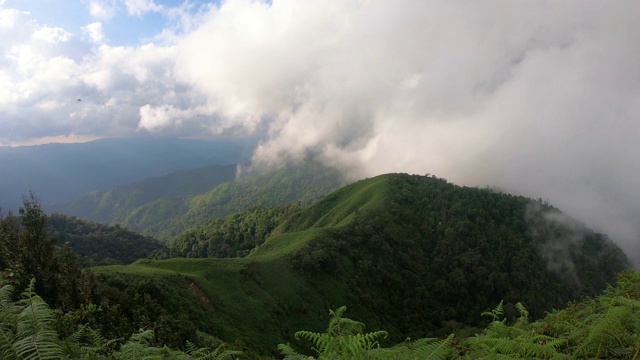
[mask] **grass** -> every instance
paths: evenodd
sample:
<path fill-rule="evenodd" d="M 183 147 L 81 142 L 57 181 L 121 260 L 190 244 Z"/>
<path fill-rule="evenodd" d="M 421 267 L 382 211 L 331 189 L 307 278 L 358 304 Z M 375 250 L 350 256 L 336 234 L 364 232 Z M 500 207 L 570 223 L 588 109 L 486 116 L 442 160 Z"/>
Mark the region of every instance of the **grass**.
<path fill-rule="evenodd" d="M 326 196 L 304 210 L 297 225 L 297 229 L 305 229 L 321 227 L 341 227 L 347 225 L 352 220 L 358 212 L 367 211 L 373 208 L 383 205 L 383 201 L 388 191 L 388 176 L 383 175 L 357 182 L 346 186 Z"/>
<path fill-rule="evenodd" d="M 175 259 L 160 261 L 142 260 L 127 266 L 112 266 L 95 268 L 94 272 L 109 276 L 120 276 L 125 275 L 133 281 L 154 279 L 171 287 L 166 295 L 167 301 L 174 301 L 170 306 L 173 310 L 182 312 L 191 308 L 177 302 L 189 301 L 198 317 L 194 319 L 189 313 L 184 314 L 193 320 L 199 327 L 229 343 L 235 343 L 266 352 L 276 351 L 277 344 L 292 341 L 294 332 L 303 329 L 322 330 L 326 323 L 328 309 L 338 305 L 324 300 L 329 298 L 336 299 L 344 298 L 344 294 L 337 296 L 333 293 L 341 289 L 337 282 L 331 288 L 331 294 L 320 292 L 307 284 L 304 279 L 290 270 L 286 261 L 277 257 L 257 257 L 237 259 Z M 206 297 L 209 303 L 205 312 L 195 310 L 203 307 L 201 296 L 192 293 L 186 301 L 184 293 L 191 281 Z"/>

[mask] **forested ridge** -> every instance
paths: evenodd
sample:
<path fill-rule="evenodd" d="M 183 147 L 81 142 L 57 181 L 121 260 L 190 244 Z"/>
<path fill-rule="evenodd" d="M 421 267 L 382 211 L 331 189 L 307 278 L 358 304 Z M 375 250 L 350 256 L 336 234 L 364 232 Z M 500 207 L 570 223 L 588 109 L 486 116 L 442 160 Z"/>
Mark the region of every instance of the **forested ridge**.
<path fill-rule="evenodd" d="M 623 253 L 605 236 L 594 232 L 546 203 L 484 189 L 460 187 L 432 176 L 389 174 L 357 182 L 335 191 L 308 206 L 296 203 L 274 207 L 255 206 L 234 214 L 216 218 L 177 237 L 166 247 L 153 255 L 166 261 L 142 260 L 127 266 L 112 266 L 81 270 L 80 259 L 71 245 L 57 245 L 55 237 L 89 235 L 90 242 L 104 243 L 99 234 L 112 233 L 127 239 L 126 230 L 43 213 L 35 198 L 29 198 L 18 216 L 5 216 L 0 223 L 0 246 L 13 251 L 2 252 L 3 281 L 16 289 L 29 289 L 21 301 L 16 291 L 1 305 L 14 310 L 39 295 L 56 311 L 50 321 L 57 335 L 51 341 L 60 344 L 85 327 L 99 332 L 105 341 L 92 343 L 98 357 L 118 358 L 140 328 L 154 331 L 135 337 L 149 352 L 168 344 L 165 358 L 187 358 L 200 348 L 244 351 L 240 358 L 296 358 L 301 354 L 322 358 L 499 358 L 558 358 L 591 357 L 626 358 L 637 356 L 636 324 L 627 319 L 636 312 L 638 274 L 627 271 L 615 287 L 596 298 L 629 264 Z M 54 232 L 46 231 L 46 222 L 66 224 Z M 565 310 L 545 316 L 545 312 L 577 300 Z M 328 313 L 333 308 L 332 321 L 327 329 Z M 205 257 L 201 259 L 181 259 L 176 257 Z M 408 337 L 422 340 L 402 342 Z M 336 345 L 351 343 L 349 349 Z"/>
<path fill-rule="evenodd" d="M 605 236 L 597 234 L 576 222 L 558 222 L 559 210 L 527 198 L 498 193 L 485 189 L 459 187 L 437 178 L 397 174 L 386 177 L 387 195 L 378 207 L 366 211 L 356 210 L 351 223 L 333 229 L 330 235 L 314 239 L 292 256 L 293 266 L 311 279 L 323 272 L 346 279 L 348 286 L 361 302 L 375 309 L 374 313 L 384 314 L 380 321 L 397 323 L 403 333 L 426 335 L 425 330 L 440 328 L 444 325 L 456 327 L 458 323 L 479 325 L 477 315 L 491 303 L 503 299 L 509 308 L 521 300 L 536 318 L 578 297 L 596 294 L 614 280 L 617 273 L 629 267 L 626 255 Z M 338 194 L 334 193 L 316 204 L 322 207 Z M 350 202 L 346 201 L 338 206 L 348 206 Z"/>
<path fill-rule="evenodd" d="M 149 257 L 156 251 L 164 247 L 160 242 L 154 239 L 129 230 L 118 225 L 106 225 L 59 214 L 52 214 L 47 218 L 46 229 L 50 236 L 54 238 L 59 245 L 67 244 L 79 255 L 83 266 L 91 266 L 121 264 L 129 264 L 141 258 Z"/>
<path fill-rule="evenodd" d="M 292 214 L 300 210 L 301 206 L 297 203 L 288 205 L 268 207 L 256 206 L 225 217 L 216 217 L 206 224 L 187 231 L 177 236 L 170 241 L 167 247 L 155 253 L 154 258 L 168 258 L 177 257 L 198 258 L 213 257 L 217 258 L 242 257 L 247 255 L 258 246 L 264 243 L 277 227 Z"/>

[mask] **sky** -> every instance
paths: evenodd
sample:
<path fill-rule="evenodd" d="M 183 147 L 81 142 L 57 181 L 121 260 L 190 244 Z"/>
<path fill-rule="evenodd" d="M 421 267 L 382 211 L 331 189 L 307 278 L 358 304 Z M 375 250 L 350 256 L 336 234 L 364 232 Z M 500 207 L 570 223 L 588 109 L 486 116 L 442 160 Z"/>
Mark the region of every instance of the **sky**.
<path fill-rule="evenodd" d="M 191 137 L 257 136 L 262 139 L 254 155 L 254 163 L 273 166 L 312 155 L 359 178 L 387 172 L 430 173 L 462 185 L 495 187 L 510 192 L 546 200 L 595 229 L 606 232 L 630 253 L 640 253 L 640 144 L 640 1 L 567 0 L 563 1 L 337 0 L 205 1 L 101 0 L 0 0 L 0 144 L 7 145 L 143 135 Z"/>

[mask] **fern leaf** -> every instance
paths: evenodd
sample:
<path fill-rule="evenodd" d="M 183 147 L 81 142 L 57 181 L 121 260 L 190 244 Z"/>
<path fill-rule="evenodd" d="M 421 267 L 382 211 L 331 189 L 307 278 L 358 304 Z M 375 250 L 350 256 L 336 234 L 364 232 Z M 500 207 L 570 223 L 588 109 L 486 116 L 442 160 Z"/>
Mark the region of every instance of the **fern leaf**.
<path fill-rule="evenodd" d="M 286 344 L 280 344 L 278 345 L 278 349 L 284 356 L 284 360 L 314 360 L 314 358 L 312 357 L 306 356 L 298 353 L 290 346 Z"/>
<path fill-rule="evenodd" d="M 30 297 L 18 303 L 27 303 L 27 304 L 17 318 L 18 319 L 16 336 L 17 340 L 13 345 L 15 352 L 21 357 L 25 359 L 60 359 L 63 355 L 56 332 L 50 327 L 53 320 L 53 313 L 44 301 L 35 294 L 32 288 L 36 285 L 33 279 L 30 286 L 24 294 Z"/>

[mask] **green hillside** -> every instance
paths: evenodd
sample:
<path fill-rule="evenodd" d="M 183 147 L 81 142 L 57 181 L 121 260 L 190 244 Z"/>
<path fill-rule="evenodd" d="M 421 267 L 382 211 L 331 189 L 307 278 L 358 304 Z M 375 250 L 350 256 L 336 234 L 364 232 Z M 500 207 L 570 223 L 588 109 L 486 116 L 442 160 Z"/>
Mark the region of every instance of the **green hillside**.
<path fill-rule="evenodd" d="M 486 325 L 479 315 L 504 300 L 505 314 L 516 317 L 515 302 L 523 302 L 535 319 L 551 309 L 562 307 L 571 299 L 597 294 L 615 279 L 617 273 L 629 267 L 625 254 L 603 235 L 595 233 L 550 206 L 526 198 L 497 193 L 484 189 L 460 187 L 434 177 L 399 174 L 390 174 L 360 181 L 337 190 L 305 208 L 271 211 L 273 223 L 265 223 L 269 211 L 248 211 L 193 230 L 199 236 L 187 238 L 192 249 L 218 248 L 222 241 L 232 248 L 251 237 L 232 235 L 233 229 L 254 229 L 252 240 L 258 245 L 243 258 L 142 260 L 130 265 L 94 268 L 103 280 L 114 279 L 140 289 L 150 281 L 163 283 L 159 301 L 176 316 L 187 316 L 193 324 L 227 342 L 241 345 L 263 354 L 272 354 L 278 343 L 293 342 L 293 332 L 302 329 L 321 331 L 325 328 L 327 311 L 346 304 L 350 317 L 364 321 L 371 330 L 384 329 L 390 332 L 390 342 L 460 331 L 466 327 Z M 170 295 L 190 288 L 193 294 L 189 300 L 181 296 L 180 304 Z M 244 223 L 228 231 L 214 226 Z M 195 313 L 182 303 L 191 301 L 195 308 L 206 309 Z M 268 224 L 261 232 L 254 230 L 259 223 Z M 195 250 L 190 256 L 202 254 Z"/>
<path fill-rule="evenodd" d="M 158 201 L 165 201 L 203 193 L 222 183 L 233 180 L 236 174 L 236 164 L 230 165 L 215 165 L 189 170 L 182 170 L 163 176 L 149 178 L 134 184 L 119 186 L 107 191 L 96 191 L 68 203 L 53 208 L 54 211 L 84 218 L 90 220 L 103 223 L 122 223 L 131 211 L 146 204 Z"/>
<path fill-rule="evenodd" d="M 183 198 L 163 199 L 146 204 L 131 211 L 122 221 L 122 225 L 166 241 L 193 227 L 205 224 L 213 218 L 230 214 L 258 205 L 267 206 L 283 205 L 293 203 L 308 204 L 344 184 L 345 180 L 335 169 L 331 169 L 317 163 L 308 161 L 301 163 L 288 165 L 276 171 L 262 173 L 248 174 L 236 180 L 223 183 L 204 193 Z"/>
<path fill-rule="evenodd" d="M 155 251 L 162 249 L 163 245 L 154 239 L 126 229 L 119 226 L 110 226 L 59 214 L 53 214 L 48 217 L 46 227 L 49 234 L 60 245 L 67 243 L 79 255 L 84 266 L 108 265 L 113 264 L 129 264 L 139 259 L 148 257 Z"/>

